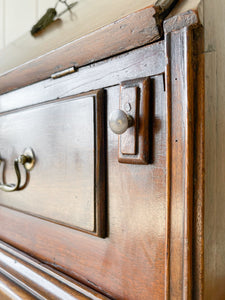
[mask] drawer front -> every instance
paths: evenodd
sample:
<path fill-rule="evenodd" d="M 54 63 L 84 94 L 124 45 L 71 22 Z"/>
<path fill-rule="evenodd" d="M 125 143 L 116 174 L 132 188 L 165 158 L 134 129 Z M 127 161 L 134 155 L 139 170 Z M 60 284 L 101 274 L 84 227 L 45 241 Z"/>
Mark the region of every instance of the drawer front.
<path fill-rule="evenodd" d="M 167 212 L 166 182 L 167 104 L 164 77 L 165 66 L 164 55 L 164 43 L 160 42 L 112 59 L 82 68 L 77 73 L 55 80 L 47 80 L 1 96 L 0 101 L 1 112 L 0 121 L 0 151 L 7 164 L 4 173 L 5 183 L 14 183 L 16 179 L 13 163 L 14 159 L 23 152 L 24 148 L 31 147 L 36 155 L 36 162 L 29 174 L 29 180 L 23 189 L 9 193 L 0 191 L 0 214 L 1 220 L 0 239 L 24 251 L 106 295 L 116 299 L 151 299 L 162 299 L 166 290 L 165 279 L 167 262 L 166 258 Z M 109 127 L 110 114 L 117 109 L 127 109 L 126 101 L 137 107 L 129 112 L 134 114 L 134 128 L 119 137 Z M 22 186 L 25 176 L 23 167 L 21 166 Z M 147 127 L 149 136 L 145 136 Z"/>
<path fill-rule="evenodd" d="M 80 69 L 75 73 L 56 80 L 49 79 L 4 95 L 0 96 L 0 146 L 1 156 L 8 162 L 4 171 L 5 182 L 10 183 L 16 180 L 12 162 L 27 147 L 32 147 L 36 157 L 36 163 L 29 175 L 29 181 L 24 189 L 10 193 L 0 192 L 0 239 L 20 249 L 81 282 L 115 299 L 165 299 L 171 282 L 174 295 L 182 289 L 183 266 L 188 269 L 189 265 L 183 259 L 186 242 L 190 237 L 186 211 L 186 207 L 190 201 L 191 177 L 185 178 L 185 172 L 191 173 L 191 146 L 186 150 L 186 145 L 192 145 L 190 130 L 192 115 L 191 102 L 185 92 L 187 88 L 187 66 L 182 57 L 182 47 L 178 47 L 172 59 L 173 64 L 164 60 L 172 42 L 183 45 L 186 41 L 185 31 L 178 35 L 175 31 L 166 46 L 162 41 Z M 134 126 L 119 137 L 109 127 L 110 114 L 119 108 L 125 110 L 127 114 L 133 114 Z M 176 82 L 172 86 L 170 80 Z M 147 125 L 148 136 L 145 129 Z"/>
<path fill-rule="evenodd" d="M 0 204 L 33 215 L 95 234 L 104 236 L 105 226 L 104 222 L 105 208 L 105 171 L 104 110 L 103 91 L 98 91 L 77 97 L 69 97 L 55 101 L 51 101 L 46 104 L 24 108 L 18 111 L 14 111 L 4 114 L 0 117 L 0 137 L 1 143 L 0 150 L 4 174 L 4 178 L 7 183 L 16 181 L 13 165 L 14 159 L 28 146 L 32 148 L 35 154 L 36 161 L 33 169 L 29 174 L 29 182 L 25 183 L 27 175 L 21 167 L 22 179 L 20 190 L 9 193 L 1 193 Z"/>

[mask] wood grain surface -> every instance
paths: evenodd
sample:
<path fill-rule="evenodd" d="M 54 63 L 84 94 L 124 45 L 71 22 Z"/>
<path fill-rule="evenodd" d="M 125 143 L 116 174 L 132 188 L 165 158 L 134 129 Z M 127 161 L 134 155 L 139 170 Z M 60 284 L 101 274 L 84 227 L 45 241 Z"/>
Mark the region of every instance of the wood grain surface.
<path fill-rule="evenodd" d="M 149 78 L 143 78 L 127 82 L 123 82 L 121 86 L 120 101 L 120 109 L 124 109 L 123 106 L 129 103 L 129 92 L 127 96 L 126 91 L 133 87 L 137 87 L 136 95 L 133 100 L 133 107 L 135 104 L 136 108 L 133 116 L 134 120 L 134 126 L 127 130 L 127 132 L 119 137 L 118 161 L 122 163 L 139 164 L 148 164 L 150 161 L 150 142 L 152 131 L 150 121 L 152 113 L 153 101 L 151 97 L 150 82 Z M 130 145 L 133 149 L 133 153 L 128 153 Z M 129 137 L 134 135 L 134 139 L 130 140 Z M 124 149 L 124 143 L 128 146 Z M 126 151 L 125 153 L 122 153 L 122 149 Z M 128 151 L 125 149 L 128 148 Z M 133 134 L 132 129 L 134 132 Z"/>
<path fill-rule="evenodd" d="M 84 283 L 117 299 L 149 299 L 149 294 L 152 299 L 162 298 L 165 292 L 165 275 L 166 247 L 165 243 L 166 217 L 166 119 L 166 94 L 164 88 L 164 78 L 162 74 L 164 59 L 160 60 L 163 52 L 163 43 L 161 42 L 116 58 L 108 61 L 90 66 L 77 73 L 56 80 L 50 84 L 52 100 L 60 97 L 59 91 L 64 94 L 76 94 L 77 88 L 84 91 L 94 86 L 105 89 L 107 104 L 107 118 L 114 109 L 119 108 L 120 84 L 131 77 L 135 79 L 145 76 L 150 77 L 153 94 L 154 110 L 152 110 L 153 128 L 152 150 L 153 154 L 152 164 L 144 165 L 122 164 L 118 162 L 118 137 L 107 127 L 108 208 L 108 233 L 107 238 L 103 239 L 62 226 L 1 206 L 0 211 L 2 221 L 0 231 L 1 239 L 53 266 Z M 41 109 L 43 113 L 50 114 L 49 105 L 43 105 L 46 98 L 50 95 L 46 91 L 47 81 L 33 86 L 29 93 L 29 88 L 22 89 L 13 92 L 14 96 L 9 93 L 1 96 L 2 103 L 9 104 L 8 108 L 2 107 L 2 119 L 8 115 L 17 116 L 11 110 L 20 107 L 16 112 L 22 117 L 23 110 L 21 106 L 31 104 L 29 110 Z M 32 181 L 37 175 L 40 179 L 41 173 L 35 175 L 34 168 L 27 190 L 35 192 L 36 188 L 32 188 Z M 49 130 L 47 135 L 57 143 L 62 139 L 56 140 L 54 131 Z M 57 210 L 64 210 L 63 200 L 60 204 L 57 200 L 56 205 Z M 77 192 L 83 187 L 81 176 L 76 187 Z M 70 143 L 77 147 L 79 141 L 70 139 Z M 55 120 L 59 119 L 59 114 L 54 113 Z M 12 97 L 12 102 L 6 100 L 8 96 Z M 88 83 L 84 82 L 82 78 L 88 78 Z M 53 145 L 52 151 L 57 148 L 57 144 Z M 40 151 L 42 143 L 37 144 Z M 64 85 L 64 91 L 59 87 Z M 65 168 L 64 163 L 59 168 Z M 46 186 L 46 195 L 48 195 L 48 190 Z M 64 121 L 68 120 L 65 114 Z M 90 147 L 85 150 L 90 152 Z M 42 104 L 36 104 L 41 100 Z M 48 240 L 48 244 L 46 248 L 46 240 Z M 87 173 L 89 168 L 87 164 Z M 77 80 L 72 76 L 76 76 Z"/>
<path fill-rule="evenodd" d="M 112 32 L 108 25 L 115 25 L 119 20 L 129 18 L 133 14 L 144 9 L 154 8 L 155 14 L 149 14 L 148 24 L 144 19 L 142 11 L 141 23 L 138 20 L 134 27 L 132 27 L 133 20 L 129 23 L 120 24 L 120 28 L 110 40 L 106 41 L 106 45 L 114 43 L 115 39 L 121 40 L 122 36 L 118 38 L 120 34 L 130 35 L 130 42 L 134 36 L 138 39 L 137 33 L 141 36 L 153 34 L 155 30 L 162 33 L 160 28 L 163 18 L 169 13 L 176 3 L 176 0 L 162 0 L 158 1 L 154 0 L 141 0 L 137 1 L 127 0 L 116 0 L 112 2 L 101 0 L 87 0 L 77 1 L 77 4 L 72 8 L 71 13 L 67 12 L 49 26 L 34 37 L 28 32 L 35 23 L 49 8 L 55 6 L 54 0 L 42 1 L 44 0 L 30 1 L 28 7 L 26 1 L 19 2 L 15 0 L 0 0 L 0 6 L 3 14 L 2 21 L 2 25 L 0 29 L 0 47 L 10 41 L 13 42 L 4 49 L 0 51 L 1 62 L 0 67 L 0 73 L 2 74 L 38 58 L 65 45 L 80 39 L 101 28 L 106 27 Z M 57 12 L 61 12 L 66 6 L 62 3 L 58 3 L 57 8 Z M 138 33 L 138 23 L 143 25 L 143 31 Z M 58 62 L 58 68 L 63 62 L 61 58 Z M 131 36 L 129 33 L 128 26 L 133 32 Z M 98 51 L 101 52 L 101 48 L 104 47 L 104 41 Z M 26 27 L 27 33 L 22 36 Z M 30 11 L 29 16 L 27 16 L 27 9 Z M 69 4 L 75 1 L 67 0 Z M 192 5 L 189 9 L 193 8 L 193 2 Z M 64 68 L 68 68 L 65 64 Z M 10 9 L 10 6 L 15 8 Z M 118 47 L 123 46 L 118 44 Z M 90 39 L 90 46 L 92 42 Z M 76 62 L 73 57 L 73 61 Z"/>
<path fill-rule="evenodd" d="M 30 147 L 34 150 L 36 158 L 34 172 L 30 172 L 29 183 L 20 191 L 13 193 L 5 193 L 1 195 L 0 204 L 31 214 L 83 230 L 103 237 L 106 231 L 105 220 L 106 195 L 105 190 L 106 177 L 105 166 L 105 153 L 106 143 L 104 133 L 105 124 L 104 119 L 105 118 L 103 91 L 96 91 L 77 97 L 69 97 L 54 101 L 43 106 L 38 106 L 20 111 L 13 111 L 9 114 L 3 114 L 0 119 L 1 137 L 2 144 L 1 151 L 2 159 L 5 160 L 6 168 L 2 169 L 3 177 L 7 183 L 16 181 L 13 167 L 14 159 L 19 156 L 26 147 Z M 22 175 L 23 181 L 25 181 L 25 174 Z M 14 128 L 10 125 L 14 123 Z"/>
<path fill-rule="evenodd" d="M 68 68 L 74 66 L 77 68 L 84 65 L 112 56 L 157 40 L 162 36 L 155 17 L 156 12 L 155 7 L 151 6 L 146 9 L 138 11 L 116 22 L 101 28 L 85 36 L 75 40 L 70 43 L 63 46 L 19 66 L 11 70 L 9 69 L 5 70 L 0 78 L 1 94 L 27 85 L 50 77 L 54 73 Z"/>
<path fill-rule="evenodd" d="M 174 20 L 168 20 L 165 24 L 165 40 L 104 61 L 80 68 L 78 72 L 55 80 L 48 79 L 0 96 L 1 118 L 18 113 L 22 115 L 23 110 L 30 110 L 42 107 L 44 112 L 52 101 L 73 95 L 81 95 L 95 89 L 104 89 L 104 99 L 107 109 L 106 120 L 112 111 L 119 108 L 120 86 L 122 82 L 132 80 L 140 81 L 144 76 L 150 80 L 152 108 L 149 112 L 152 120 L 151 160 L 149 165 L 122 164 L 118 162 L 118 138 L 107 125 L 107 145 L 106 175 L 108 200 L 107 207 L 107 237 L 103 239 L 8 208 L 1 205 L 0 210 L 0 239 L 35 257 L 44 263 L 59 270 L 84 284 L 109 297 L 120 300 L 145 299 L 180 299 L 191 300 L 202 296 L 203 252 L 203 218 L 204 176 L 203 172 L 204 158 L 204 146 L 203 142 L 204 126 L 203 75 L 201 49 L 201 34 L 197 37 L 199 20 L 190 15 L 176 18 L 178 24 L 176 29 Z M 54 137 L 53 131 L 49 131 L 49 136 Z M 78 182 L 82 188 L 82 177 Z M 9 280 L 5 275 L 4 280 Z"/>
<path fill-rule="evenodd" d="M 154 44 L 154 46 L 150 45 L 145 48 L 141 48 L 129 52 L 129 56 L 126 54 L 122 54 L 99 63 L 94 64 L 80 68 L 77 72 L 67 76 L 65 76 L 56 80 L 50 79 L 43 81 L 34 84 L 0 96 L 0 112 L 6 112 L 16 108 L 19 109 L 24 107 L 42 103 L 55 99 L 83 93 L 92 90 L 100 89 L 105 86 L 111 86 L 119 84 L 124 81 L 135 79 L 133 73 L 138 72 L 138 77 L 140 78 L 148 76 L 152 76 L 156 74 L 160 74 L 164 72 L 165 66 L 164 41 L 161 41 Z M 0 86 L 1 94 L 3 91 L 4 87 Z"/>
<path fill-rule="evenodd" d="M 193 220 L 192 214 L 193 210 L 193 162 L 194 110 L 194 105 L 193 100 L 194 94 L 193 83 L 194 85 L 193 70 L 193 30 L 189 27 L 184 27 L 183 29 L 171 32 L 166 35 L 166 52 L 168 64 L 166 72 L 169 110 L 168 123 L 168 152 L 167 157 L 169 170 L 167 179 L 168 213 L 170 217 L 167 224 L 168 232 L 168 264 L 170 272 L 167 273 L 168 279 L 167 296 L 171 299 L 192 299 L 192 262 L 193 258 L 192 245 L 194 237 L 192 224 Z"/>
<path fill-rule="evenodd" d="M 194 188 L 193 209 L 193 257 L 192 264 L 193 270 L 192 275 L 193 293 L 192 298 L 201 300 L 205 298 L 203 293 L 204 289 L 204 229 L 205 185 L 205 68 L 204 61 L 205 57 L 204 50 L 204 31 L 202 26 L 194 31 L 193 37 L 194 47 L 193 51 L 194 83 L 194 101 L 197 105 L 194 108 L 194 155 L 194 164 L 193 168 L 194 180 L 193 190 Z"/>
<path fill-rule="evenodd" d="M 100 299 L 110 299 L 75 281 L 59 272 L 55 272 L 53 269 L 47 268 L 34 259 L 25 255 L 17 250 L 1 242 L 0 247 L 0 293 L 1 299 L 53 299 L 76 299 L 78 300 L 91 299 L 95 300 Z"/>

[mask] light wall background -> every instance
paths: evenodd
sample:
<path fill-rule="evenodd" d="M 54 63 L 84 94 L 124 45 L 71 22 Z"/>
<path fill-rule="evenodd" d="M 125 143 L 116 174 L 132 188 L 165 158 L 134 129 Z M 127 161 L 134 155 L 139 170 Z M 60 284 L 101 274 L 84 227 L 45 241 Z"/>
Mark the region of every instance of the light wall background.
<path fill-rule="evenodd" d="M 108 24 L 139 9 L 153 4 L 157 0 L 67 0 L 67 3 L 70 4 L 77 1 L 79 5 L 73 9 L 74 15 L 72 19 L 70 18 L 70 14 L 64 14 L 62 18 L 64 24 L 68 23 L 68 30 L 72 30 L 75 34 L 74 39 L 86 33 Z M 57 0 L 0 0 L 0 50 L 4 48 L 22 36 L 27 34 L 40 17 L 42 17 L 48 8 L 55 7 Z M 57 7 L 57 12 L 59 13 L 66 9 L 66 5 L 59 3 Z M 63 38 L 64 43 L 70 42 L 70 37 L 66 40 L 62 36 L 58 38 Z"/>
<path fill-rule="evenodd" d="M 38 19 L 45 13 L 48 8 L 55 6 L 56 0 L 0 0 L 0 49 L 2 49 L 25 33 L 28 32 Z M 57 8 L 58 8 L 59 12 L 65 9 L 65 5 L 59 4 Z M 68 3 L 72 3 L 74 1 L 67 1 Z"/>
<path fill-rule="evenodd" d="M 77 6 L 72 9 L 72 13 L 68 12 L 62 15 L 59 20 L 34 37 L 29 32 L 38 19 L 44 15 L 48 8 L 55 7 L 56 0 L 0 0 L 0 74 L 4 73 L 30 60 L 34 59 L 85 35 L 143 8 L 154 4 L 156 0 L 78 0 L 67 0 L 68 5 L 78 1 Z M 57 7 L 57 12 L 60 13 L 66 9 L 65 4 L 59 3 Z"/>

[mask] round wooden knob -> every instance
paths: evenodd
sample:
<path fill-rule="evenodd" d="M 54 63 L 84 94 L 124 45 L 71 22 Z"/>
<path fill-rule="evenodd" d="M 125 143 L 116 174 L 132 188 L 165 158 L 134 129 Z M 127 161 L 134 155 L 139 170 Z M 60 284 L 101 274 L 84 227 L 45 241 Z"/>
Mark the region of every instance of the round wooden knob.
<path fill-rule="evenodd" d="M 109 125 L 111 129 L 114 133 L 119 135 L 123 133 L 130 127 L 133 125 L 133 118 L 129 115 L 127 114 L 123 111 L 118 109 L 112 112 L 109 119 Z"/>

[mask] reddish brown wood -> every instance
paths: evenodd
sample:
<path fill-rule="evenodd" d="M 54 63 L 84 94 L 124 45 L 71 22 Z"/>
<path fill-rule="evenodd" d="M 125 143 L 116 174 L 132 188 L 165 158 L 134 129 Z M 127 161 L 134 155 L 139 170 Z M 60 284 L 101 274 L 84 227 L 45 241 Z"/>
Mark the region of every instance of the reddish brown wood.
<path fill-rule="evenodd" d="M 152 118 L 151 165 L 118 164 L 118 139 L 109 129 L 101 136 L 107 136 L 107 145 L 100 138 L 97 144 L 102 150 L 107 146 L 107 176 L 100 178 L 100 182 L 107 180 L 108 186 L 103 192 L 108 194 L 108 233 L 107 238 L 103 239 L 11 209 L 0 206 L 0 238 L 55 268 L 106 295 L 119 300 L 148 299 L 191 299 L 197 295 L 201 295 L 202 257 L 203 184 L 204 180 L 203 167 L 203 134 L 204 130 L 203 103 L 196 102 L 199 95 L 202 95 L 202 70 L 197 68 L 199 74 L 195 76 L 196 58 L 199 52 L 194 45 L 193 28 L 189 26 L 180 29 L 180 20 L 176 29 L 174 23 L 167 23 L 166 40 L 131 52 L 112 59 L 82 68 L 78 73 L 54 81 L 49 80 L 0 96 L 2 119 L 8 115 L 19 116 L 24 111 L 42 109 L 43 115 L 52 100 L 71 95 L 76 95 L 89 90 L 104 88 L 107 105 L 106 119 L 113 110 L 119 107 L 120 86 L 122 82 L 140 82 L 140 78 L 147 77 L 146 86 L 147 94 L 151 92 L 152 109 L 148 109 L 149 101 L 142 111 L 144 116 L 149 110 Z M 1 148 L 8 134 L 2 125 L 1 130 L 2 138 Z M 99 151 L 98 159 L 105 161 L 106 157 Z M 53 132 L 49 132 L 49 137 L 55 140 L 57 136 Z M 99 124 L 104 123 L 104 114 L 100 114 Z M 189 18 L 182 25 L 190 25 Z M 195 78 L 198 78 L 200 85 L 196 86 Z M 82 189 L 82 177 L 78 181 Z M 4 274 L 2 280 L 10 280 Z M 15 276 L 21 278 L 20 272 Z M 99 166 L 98 172 L 103 172 Z M 192 283 L 196 279 L 199 283 Z M 196 286 L 197 294 L 193 290 Z M 49 193 L 47 188 L 44 193 Z M 77 148 L 79 143 L 75 141 Z M 199 276 L 193 272 L 199 272 Z M 169 28 L 173 31 L 168 33 Z"/>
<path fill-rule="evenodd" d="M 158 24 L 159 20 L 156 16 L 157 13 L 153 5 L 142 10 L 136 12 L 126 17 L 85 36 L 53 51 L 20 66 L 4 74 L 0 78 L 0 93 L 4 93 L 27 85 L 50 77 L 52 73 L 54 73 L 68 68 L 74 66 L 77 68 L 113 55 L 153 42 L 161 37 L 161 33 Z"/>
<path fill-rule="evenodd" d="M 15 171 L 13 167 L 14 159 L 19 156 L 25 147 L 32 147 L 36 157 L 36 163 L 29 177 L 29 182 L 23 190 L 7 193 L 1 193 L 0 204 L 9 207 L 61 224 L 83 230 L 101 237 L 105 237 L 106 231 L 106 167 L 105 104 L 104 93 L 101 89 L 92 92 L 51 101 L 43 107 L 37 106 L 22 110 L 18 113 L 14 111 L 2 113 L 0 120 L 0 124 L 6 134 L 1 131 L 0 135 L 1 143 L 1 155 L 7 164 L 3 174 L 6 182 L 15 182 Z M 23 183 L 26 175 L 22 173 Z M 15 127 L 10 126 L 14 122 Z"/>
<path fill-rule="evenodd" d="M 131 117 L 132 117 L 132 121 L 133 123 L 131 127 L 119 137 L 119 145 L 120 149 L 119 154 L 124 155 L 136 155 L 137 153 L 137 134 L 138 130 L 139 108 L 139 90 L 137 86 L 131 87 L 127 87 L 121 86 L 120 99 L 120 109 L 124 111 L 125 113 Z"/>
<path fill-rule="evenodd" d="M 17 297 L 24 299 L 72 299 L 82 300 L 87 299 L 91 299 L 95 300 L 100 299 L 110 299 L 89 288 L 54 270 L 46 267 L 39 262 L 31 258 L 1 242 L 0 243 L 0 293 L 1 299 L 18 299 Z"/>
<path fill-rule="evenodd" d="M 162 298 L 164 294 L 165 258 L 165 233 L 166 199 L 165 195 L 166 153 L 166 111 L 163 75 L 156 75 L 151 78 L 154 95 L 155 108 L 152 112 L 154 123 L 153 143 L 154 147 L 154 164 L 143 166 L 118 163 L 118 138 L 107 129 L 108 143 L 108 203 L 108 238 L 102 239 L 65 227 L 36 218 L 4 207 L 0 208 L 1 227 L 0 232 L 1 239 L 13 245 L 86 284 L 117 299 L 153 299 Z M 119 106 L 120 84 L 113 87 L 106 88 L 108 114 Z M 126 64 L 135 64 L 132 54 Z M 39 92 L 39 84 L 34 91 Z M 57 98 L 57 88 L 53 97 Z M 120 69 L 127 68 L 124 63 Z M 101 82 L 106 86 L 104 77 Z M 43 112 L 48 107 L 43 106 Z M 74 80 L 74 85 L 78 84 Z"/>
<path fill-rule="evenodd" d="M 204 209 L 205 205 L 204 201 L 205 193 L 205 89 L 205 84 L 204 80 L 205 74 L 204 59 L 205 61 L 204 52 L 204 44 L 203 40 L 204 36 L 202 26 L 194 31 L 193 39 L 195 46 L 193 50 L 194 57 L 194 101 L 196 104 L 194 111 L 194 122 L 195 126 L 194 145 L 194 187 L 193 185 L 194 190 L 193 213 L 194 211 L 193 220 L 193 276 L 192 280 L 193 284 L 193 299 L 200 300 L 204 299 L 203 289 L 204 273 Z"/>
<path fill-rule="evenodd" d="M 9 277 L 7 273 L 5 275 L 4 272 L 5 271 L 1 272 L 0 273 L 0 295 L 1 299 L 7 300 L 16 299 L 25 299 L 30 300 L 34 299 L 34 293 L 27 291 L 20 286 L 19 286 L 17 282 L 12 280 Z"/>
<path fill-rule="evenodd" d="M 192 30 L 185 27 L 181 30 L 168 33 L 166 37 L 166 50 L 168 61 L 166 77 L 167 77 L 167 84 L 169 108 L 171 115 L 168 119 L 168 130 L 169 144 L 168 157 L 168 168 L 170 168 L 170 172 L 167 179 L 168 197 L 168 212 L 171 216 L 168 219 L 168 236 L 169 247 L 168 260 L 167 264 L 169 268 L 170 272 L 167 273 L 169 285 L 167 288 L 167 297 L 174 299 L 192 299 L 192 240 L 193 236 L 192 227 L 192 222 L 193 182 L 193 124 L 194 120 L 193 101 L 194 96 L 193 91 L 193 62 L 192 51 L 193 47 L 192 40 Z"/>
<path fill-rule="evenodd" d="M 106 120 L 106 100 L 104 91 L 102 90 L 96 92 L 95 98 L 94 105 L 94 119 L 95 145 L 94 143 L 95 167 L 94 173 L 95 179 L 94 186 L 93 188 L 95 192 L 95 227 L 94 232 L 97 236 L 104 237 L 107 235 L 107 159 L 107 152 Z"/>
<path fill-rule="evenodd" d="M 153 112 L 150 110 L 152 98 L 151 100 L 150 95 L 150 79 L 148 78 L 134 80 L 133 81 L 125 82 L 121 85 L 120 106 L 121 109 L 124 109 L 124 105 L 129 101 L 129 95 L 130 94 L 126 95 L 126 89 L 137 87 L 137 91 L 135 95 L 135 99 L 132 99 L 132 106 L 134 106 L 136 102 L 136 107 L 134 111 L 132 116 L 135 120 L 134 126 L 128 129 L 123 135 L 119 136 L 119 156 L 118 160 L 122 163 L 141 164 L 148 164 L 150 157 L 150 116 Z M 122 153 L 122 149 L 124 143 L 127 144 L 125 149 L 129 147 L 130 143 L 134 154 Z M 129 139 L 129 135 L 133 135 L 134 137 L 133 141 Z"/>
<path fill-rule="evenodd" d="M 124 54 L 108 59 L 103 63 L 98 63 L 80 68 L 78 72 L 55 80 L 51 79 L 45 80 L 15 91 L 1 95 L 0 96 L 0 112 L 10 111 L 15 108 L 19 109 L 26 106 L 31 106 L 35 104 L 39 104 L 57 98 L 55 97 L 61 98 L 94 90 L 109 86 L 120 84 L 121 82 L 134 79 L 134 74 L 137 73 L 140 77 L 153 76 L 164 72 L 165 66 L 164 41 L 160 41 L 151 45 L 128 52 L 130 55 Z M 0 92 L 2 87 L 0 84 Z"/>

